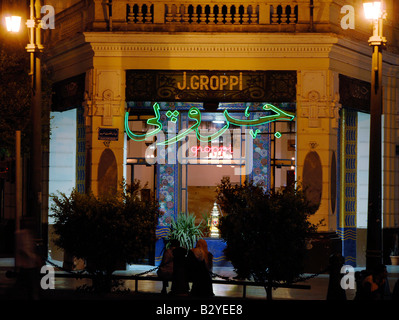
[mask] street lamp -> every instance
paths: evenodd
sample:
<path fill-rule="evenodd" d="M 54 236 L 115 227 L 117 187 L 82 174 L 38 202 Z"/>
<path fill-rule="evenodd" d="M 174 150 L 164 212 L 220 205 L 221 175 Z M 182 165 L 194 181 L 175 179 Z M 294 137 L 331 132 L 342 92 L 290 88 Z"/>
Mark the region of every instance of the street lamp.
<path fill-rule="evenodd" d="M 381 1 L 363 1 L 363 5 L 364 9 L 365 17 L 367 20 L 377 20 L 380 18 L 381 12 Z"/>
<path fill-rule="evenodd" d="M 10 32 L 19 32 L 21 23 L 21 17 L 19 16 L 6 16 L 5 18 L 7 31 Z"/>
<path fill-rule="evenodd" d="M 381 125 L 382 103 L 382 50 L 386 43 L 386 39 L 383 36 L 383 21 L 385 14 L 382 9 L 382 1 L 363 1 L 365 15 L 366 19 L 371 20 L 373 24 L 373 34 L 369 39 L 369 45 L 373 47 L 372 60 L 371 85 L 370 124 L 370 140 L 369 163 L 368 207 L 367 228 L 366 269 L 370 270 L 382 262 L 382 228 L 381 191 L 382 182 L 381 181 L 381 160 L 382 156 L 381 147 Z"/>
<path fill-rule="evenodd" d="M 26 48 L 27 52 L 30 53 L 30 66 L 31 86 L 32 103 L 31 114 L 32 125 L 31 148 L 30 173 L 31 173 L 28 195 L 29 209 L 28 215 L 34 220 L 34 228 L 35 236 L 41 239 L 43 235 L 42 230 L 41 202 L 42 194 L 42 153 L 41 146 L 42 134 L 41 119 L 42 107 L 41 66 L 40 55 L 43 50 L 43 46 L 41 42 L 41 7 L 40 0 L 30 0 L 30 17 L 26 22 L 29 32 L 29 42 Z M 6 19 L 7 30 L 11 32 L 18 32 L 20 29 L 21 17 L 17 16 L 8 16 Z"/>

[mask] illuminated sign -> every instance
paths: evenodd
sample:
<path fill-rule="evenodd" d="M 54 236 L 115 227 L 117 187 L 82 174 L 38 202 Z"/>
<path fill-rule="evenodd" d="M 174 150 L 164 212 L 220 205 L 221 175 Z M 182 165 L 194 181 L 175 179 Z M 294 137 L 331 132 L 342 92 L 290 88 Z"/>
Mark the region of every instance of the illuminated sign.
<path fill-rule="evenodd" d="M 217 147 L 219 146 L 194 146 L 190 148 L 191 151 L 195 157 L 198 156 L 198 153 L 206 153 L 208 154 L 208 158 L 232 158 L 233 150 L 232 152 L 232 147 L 230 144 L 229 147 L 223 146 Z"/>
<path fill-rule="evenodd" d="M 271 104 L 266 104 L 261 108 L 265 111 L 270 111 L 274 114 L 262 116 L 256 119 L 249 119 L 250 115 L 249 106 L 245 111 L 245 119 L 239 119 L 231 116 L 227 109 L 223 113 L 225 120 L 225 125 L 218 131 L 210 135 L 204 135 L 200 133 L 199 127 L 201 123 L 201 114 L 199 109 L 195 107 L 190 108 L 188 112 L 188 117 L 195 122 L 188 128 L 178 133 L 178 134 L 167 140 L 158 142 L 157 145 L 170 145 L 182 140 L 188 135 L 193 132 L 195 132 L 198 140 L 202 142 L 210 142 L 220 137 L 229 129 L 231 125 L 240 126 L 249 126 L 251 127 L 258 126 L 275 121 L 291 121 L 295 118 L 294 114 L 285 111 Z M 125 129 L 129 138 L 136 141 L 144 141 L 148 138 L 161 132 L 164 127 L 160 121 L 160 107 L 157 102 L 153 106 L 155 117 L 148 119 L 147 124 L 157 127 L 144 134 L 136 134 L 129 129 L 128 122 L 129 112 L 126 112 L 125 117 Z M 175 123 L 180 113 L 176 110 L 174 111 L 169 111 L 165 114 Z M 260 130 L 257 128 L 254 132 L 252 128 L 250 134 L 255 139 Z"/>
<path fill-rule="evenodd" d="M 208 90 L 219 91 L 230 90 L 228 91 L 237 90 L 243 90 L 242 72 L 239 72 L 239 75 L 218 75 L 196 74 L 192 74 L 187 76 L 187 72 L 183 72 L 183 78 L 182 82 L 177 82 L 177 88 L 180 90 Z"/>
<path fill-rule="evenodd" d="M 272 70 L 266 71 L 228 70 L 140 70 L 126 70 L 126 100 L 128 104 L 134 102 L 142 101 L 187 102 L 237 102 L 241 101 L 282 103 L 294 103 L 296 99 L 297 70 Z"/>

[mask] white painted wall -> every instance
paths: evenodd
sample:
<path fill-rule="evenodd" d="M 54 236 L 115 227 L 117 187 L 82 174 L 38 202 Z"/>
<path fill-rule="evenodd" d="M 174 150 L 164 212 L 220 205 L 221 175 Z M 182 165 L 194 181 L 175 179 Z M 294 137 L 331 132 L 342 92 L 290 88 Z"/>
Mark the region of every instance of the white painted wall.
<path fill-rule="evenodd" d="M 357 228 L 367 228 L 367 218 L 368 196 L 368 178 L 369 160 L 370 116 L 371 115 L 359 112 L 358 115 L 357 150 L 357 220 Z"/>
<path fill-rule="evenodd" d="M 49 163 L 49 194 L 57 194 L 58 190 L 69 195 L 76 184 L 76 115 L 76 109 L 72 109 L 64 112 L 52 112 L 50 122 L 51 131 Z M 53 219 L 49 216 L 49 224 L 53 224 Z M 51 197 L 49 204 L 51 208 Z"/>

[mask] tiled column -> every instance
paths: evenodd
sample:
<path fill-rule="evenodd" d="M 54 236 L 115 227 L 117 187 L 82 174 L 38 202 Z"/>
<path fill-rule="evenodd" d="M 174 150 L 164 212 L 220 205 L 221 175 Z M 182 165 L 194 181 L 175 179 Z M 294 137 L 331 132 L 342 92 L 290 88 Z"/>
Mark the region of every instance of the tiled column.
<path fill-rule="evenodd" d="M 92 190 L 96 196 L 99 192 L 105 192 L 108 187 L 115 187 L 119 188 L 123 178 L 124 126 L 124 110 L 125 106 L 124 87 L 124 72 L 117 70 L 106 70 L 90 69 L 86 74 L 86 86 L 84 105 L 85 110 L 84 112 L 86 127 L 86 190 Z"/>

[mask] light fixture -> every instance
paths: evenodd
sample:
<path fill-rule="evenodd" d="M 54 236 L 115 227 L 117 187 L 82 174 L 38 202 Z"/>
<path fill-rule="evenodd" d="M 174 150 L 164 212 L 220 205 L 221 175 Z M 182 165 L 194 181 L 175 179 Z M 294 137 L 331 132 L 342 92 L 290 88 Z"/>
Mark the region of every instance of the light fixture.
<path fill-rule="evenodd" d="M 386 17 L 386 13 L 383 9 L 382 1 L 372 1 L 363 1 L 365 17 L 372 21 L 373 27 L 372 35 L 369 39 L 369 44 L 373 49 L 371 64 L 371 85 L 370 108 L 370 125 L 369 170 L 368 195 L 367 228 L 366 263 L 366 270 L 372 270 L 383 262 L 382 248 L 382 186 L 381 167 L 382 169 L 381 134 L 382 130 L 381 123 L 383 104 L 383 86 L 382 78 L 383 68 L 382 64 L 383 60 L 382 55 L 382 51 L 386 44 L 386 39 L 383 35 L 383 21 Z"/>
<path fill-rule="evenodd" d="M 382 2 L 380 1 L 369 1 L 365 0 L 364 2 L 363 0 L 363 6 L 366 20 L 376 20 L 380 18 L 382 13 Z"/>
<path fill-rule="evenodd" d="M 21 16 L 7 16 L 5 17 L 6 23 L 6 27 L 8 32 L 19 32 L 21 24 Z"/>

